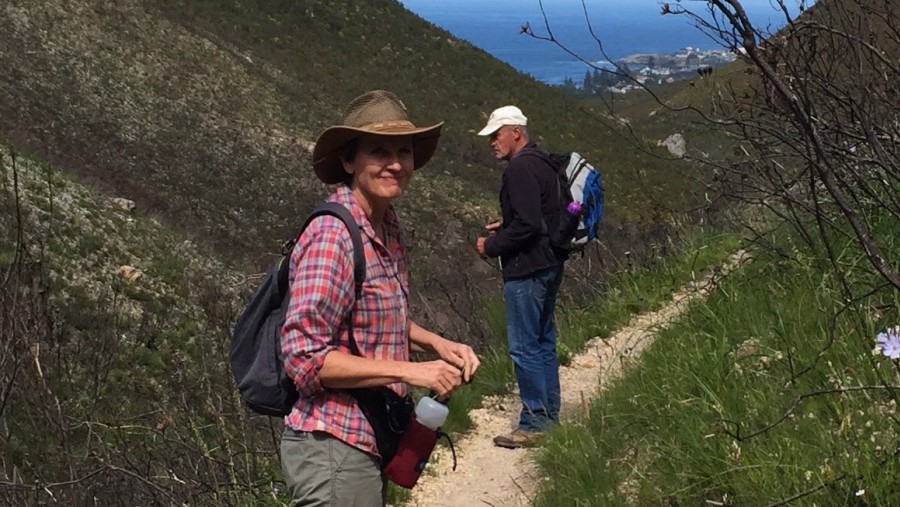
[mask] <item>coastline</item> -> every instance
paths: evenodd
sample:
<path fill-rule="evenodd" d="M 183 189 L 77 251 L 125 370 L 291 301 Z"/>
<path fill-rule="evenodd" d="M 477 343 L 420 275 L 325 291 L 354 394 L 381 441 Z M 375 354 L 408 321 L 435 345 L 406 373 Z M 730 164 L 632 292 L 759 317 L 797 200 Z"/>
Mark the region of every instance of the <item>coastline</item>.
<path fill-rule="evenodd" d="M 629 73 L 630 78 L 623 77 L 610 65 L 604 70 L 586 68 L 587 72 L 581 82 L 568 78 L 561 84 L 550 84 L 562 88 L 568 92 L 577 94 L 607 92 L 616 93 L 626 93 L 640 89 L 644 86 L 655 86 L 709 74 L 715 69 L 728 64 L 736 60 L 736 54 L 723 49 L 703 50 L 688 46 L 671 53 L 636 53 L 616 60 L 615 65 Z"/>

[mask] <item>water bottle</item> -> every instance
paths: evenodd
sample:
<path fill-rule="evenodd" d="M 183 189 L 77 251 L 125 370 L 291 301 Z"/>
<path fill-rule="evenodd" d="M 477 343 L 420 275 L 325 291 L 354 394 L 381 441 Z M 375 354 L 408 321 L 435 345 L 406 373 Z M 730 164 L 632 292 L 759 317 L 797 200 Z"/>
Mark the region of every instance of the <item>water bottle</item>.
<path fill-rule="evenodd" d="M 449 409 L 447 405 L 438 401 L 434 398 L 430 396 L 423 396 L 417 404 L 415 412 L 418 422 L 432 430 L 436 430 L 442 426 L 446 420 L 449 412 Z"/>
<path fill-rule="evenodd" d="M 449 411 L 448 407 L 431 396 L 424 396 L 417 404 L 414 415 L 400 439 L 397 452 L 390 462 L 382 465 L 383 476 L 398 485 L 407 488 L 413 488 L 425 467 L 436 444 L 439 432 L 438 428 L 443 425 L 447 418 Z"/>

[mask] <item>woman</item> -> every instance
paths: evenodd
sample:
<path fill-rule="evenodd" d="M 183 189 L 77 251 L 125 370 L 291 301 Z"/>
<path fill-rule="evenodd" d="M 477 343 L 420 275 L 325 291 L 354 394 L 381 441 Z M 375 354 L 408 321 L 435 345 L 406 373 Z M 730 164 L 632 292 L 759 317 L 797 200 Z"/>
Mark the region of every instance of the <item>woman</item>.
<path fill-rule="evenodd" d="M 361 296 L 357 301 L 354 286 L 352 244 L 348 231 L 340 220 L 331 216 L 318 217 L 301 236 L 291 256 L 292 295 L 282 336 L 286 370 L 295 381 L 300 397 L 285 420 L 286 429 L 282 444 L 282 466 L 294 504 L 308 506 L 383 506 L 387 489 L 380 473 L 380 458 L 372 429 L 347 388 L 387 386 L 401 396 L 406 394 L 409 385 L 430 389 L 442 397 L 472 378 L 480 363 L 470 346 L 453 342 L 420 327 L 408 317 L 408 261 L 399 223 L 391 203 L 406 190 L 413 171 L 426 163 L 436 150 L 442 123 L 421 129 L 409 121 L 404 104 L 391 92 L 376 90 L 359 96 L 348 105 L 342 124 L 328 128 L 318 138 L 313 155 L 315 173 L 325 184 L 342 183 L 328 199 L 348 208 L 361 228 L 366 260 L 366 277 Z M 409 362 L 410 349 L 436 353 L 440 359 L 428 362 Z M 353 335 L 362 355 L 351 354 L 347 321 L 352 309 Z"/>

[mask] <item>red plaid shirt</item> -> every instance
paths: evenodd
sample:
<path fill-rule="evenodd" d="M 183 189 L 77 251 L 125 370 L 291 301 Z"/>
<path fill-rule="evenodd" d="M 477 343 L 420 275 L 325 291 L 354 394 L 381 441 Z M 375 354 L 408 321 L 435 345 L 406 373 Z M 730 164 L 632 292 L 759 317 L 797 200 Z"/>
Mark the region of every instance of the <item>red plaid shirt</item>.
<path fill-rule="evenodd" d="M 300 396 L 285 424 L 297 431 L 321 431 L 365 452 L 378 456 L 373 431 L 352 397 L 344 390 L 324 388 L 318 376 L 327 353 L 336 350 L 351 354 L 346 316 L 353 310 L 354 337 L 362 354 L 369 358 L 409 361 L 408 322 L 408 261 L 402 232 L 393 208 L 387 212 L 383 225 L 386 242 L 381 241 L 349 188 L 342 185 L 327 200 L 345 205 L 360 225 L 366 260 L 366 276 L 360 300 L 356 300 L 353 272 L 353 248 L 348 230 L 337 217 L 325 216 L 316 218 L 301 236 L 291 255 L 291 296 L 282 336 L 286 372 L 295 380 Z M 388 387 L 405 396 L 408 387 L 400 382 Z"/>

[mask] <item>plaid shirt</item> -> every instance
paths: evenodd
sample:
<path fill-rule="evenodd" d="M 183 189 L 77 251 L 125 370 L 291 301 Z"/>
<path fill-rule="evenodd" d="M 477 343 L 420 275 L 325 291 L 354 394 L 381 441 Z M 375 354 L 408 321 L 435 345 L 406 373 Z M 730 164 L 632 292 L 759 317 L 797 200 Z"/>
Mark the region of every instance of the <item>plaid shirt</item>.
<path fill-rule="evenodd" d="M 316 218 L 301 236 L 290 257 L 291 295 L 282 337 L 286 371 L 295 381 L 300 397 L 285 420 L 286 425 L 297 431 L 321 431 L 365 452 L 378 456 L 373 430 L 355 401 L 345 390 L 324 388 L 318 375 L 326 355 L 335 349 L 350 355 L 347 315 L 353 310 L 354 337 L 362 354 L 368 358 L 409 361 L 408 322 L 408 261 L 402 232 L 393 208 L 386 213 L 383 226 L 386 242 L 381 241 L 349 188 L 342 185 L 328 200 L 345 205 L 360 225 L 366 260 L 366 275 L 361 297 L 356 300 L 353 272 L 352 240 L 344 224 L 337 217 L 325 216 Z M 405 395 L 408 387 L 401 382 L 388 386 L 399 394 Z"/>

